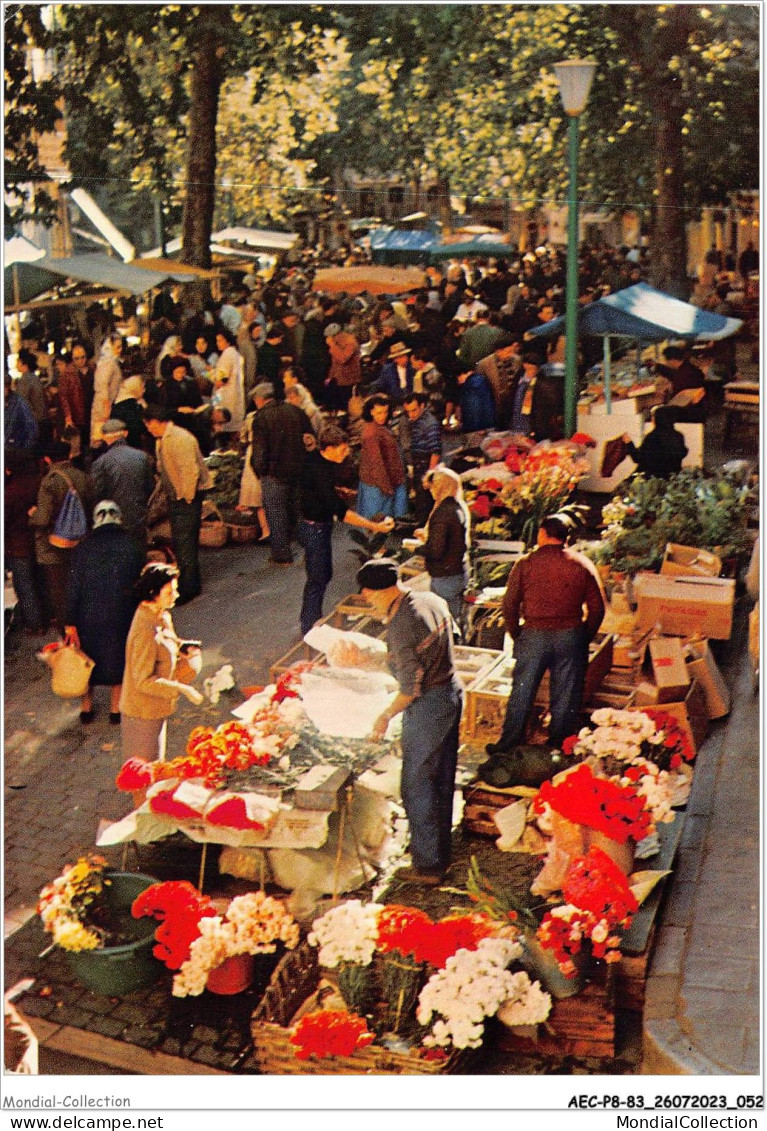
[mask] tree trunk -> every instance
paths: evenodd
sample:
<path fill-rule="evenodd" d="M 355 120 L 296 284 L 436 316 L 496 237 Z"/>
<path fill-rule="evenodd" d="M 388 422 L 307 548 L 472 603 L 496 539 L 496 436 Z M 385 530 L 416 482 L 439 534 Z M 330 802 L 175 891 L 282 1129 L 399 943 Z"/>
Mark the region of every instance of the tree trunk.
<path fill-rule="evenodd" d="M 650 242 L 651 265 L 651 282 L 658 289 L 684 300 L 688 299 L 686 217 L 684 202 L 684 181 L 682 147 L 682 111 L 676 91 L 662 92 L 659 98 L 655 129 L 655 165 L 656 207 Z"/>
<path fill-rule="evenodd" d="M 643 44 L 645 78 L 653 87 L 655 108 L 655 214 L 650 237 L 651 281 L 657 288 L 684 300 L 688 299 L 686 221 L 682 135 L 685 94 L 681 67 L 673 71 L 669 67 L 670 59 L 684 56 L 695 15 L 687 5 L 673 5 L 664 14 L 664 18 L 655 24 L 653 38 Z"/>
<path fill-rule="evenodd" d="M 218 31 L 223 13 L 221 8 L 210 5 L 200 7 L 198 26 L 199 35 L 192 59 L 189 120 L 186 193 L 183 210 L 182 231 L 183 249 L 181 261 L 202 268 L 211 268 L 210 246 L 215 200 L 216 150 L 216 126 L 220 89 L 223 76 L 221 53 L 223 49 Z"/>
<path fill-rule="evenodd" d="M 440 217 L 442 224 L 442 235 L 452 235 L 453 229 L 453 217 L 450 196 L 450 182 L 448 176 L 440 174 L 437 179 L 437 193 Z"/>

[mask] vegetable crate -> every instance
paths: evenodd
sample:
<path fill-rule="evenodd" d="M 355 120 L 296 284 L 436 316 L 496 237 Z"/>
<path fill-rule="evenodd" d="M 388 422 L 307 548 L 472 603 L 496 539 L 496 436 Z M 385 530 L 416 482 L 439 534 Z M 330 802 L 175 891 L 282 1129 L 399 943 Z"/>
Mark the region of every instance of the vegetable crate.
<path fill-rule="evenodd" d="M 352 1056 L 303 1060 L 296 1057 L 296 1050 L 290 1041 L 291 1026 L 296 1015 L 305 1002 L 317 989 L 321 977 L 315 949 L 305 944 L 296 950 L 288 952 L 277 967 L 262 1000 L 252 1016 L 251 1028 L 254 1050 L 253 1058 L 262 1074 L 329 1075 L 432 1075 L 455 1073 L 462 1069 L 470 1058 L 470 1053 L 454 1051 L 443 1060 L 430 1060 L 372 1045 L 358 1050 Z"/>

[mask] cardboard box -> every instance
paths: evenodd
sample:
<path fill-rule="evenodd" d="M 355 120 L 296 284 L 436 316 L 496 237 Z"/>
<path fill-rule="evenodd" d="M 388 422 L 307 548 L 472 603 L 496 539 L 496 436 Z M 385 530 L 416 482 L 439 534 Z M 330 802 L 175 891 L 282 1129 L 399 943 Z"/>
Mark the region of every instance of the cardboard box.
<path fill-rule="evenodd" d="M 707 641 L 688 642 L 687 649 L 688 653 L 687 668 L 691 678 L 700 684 L 706 699 L 707 711 L 709 719 L 717 719 L 725 716 L 729 713 L 731 705 L 730 691 L 714 658 Z"/>
<path fill-rule="evenodd" d="M 634 578 L 634 593 L 638 603 L 637 611 L 638 627 L 645 630 L 658 625 L 662 633 L 673 636 L 691 636 L 696 634 L 714 639 L 728 639 L 731 635 L 736 581 L 730 579 L 686 577 L 679 578 L 643 573 Z"/>
<path fill-rule="evenodd" d="M 697 753 L 708 734 L 708 718 L 705 694 L 697 681 L 693 680 L 683 701 L 672 703 L 657 704 L 657 700 L 652 700 L 654 685 L 645 683 L 639 685 L 632 698 L 631 707 L 640 710 L 645 706 L 657 706 L 665 712 L 674 716 L 693 744 Z"/>
<path fill-rule="evenodd" d="M 720 557 L 703 549 L 671 543 L 667 543 L 664 558 L 660 571 L 661 575 L 670 576 L 693 576 L 720 577 L 722 564 Z"/>
<path fill-rule="evenodd" d="M 649 641 L 647 648 L 654 683 L 658 692 L 657 702 L 663 703 L 683 700 L 688 692 L 691 680 L 688 672 L 681 640 L 677 637 L 658 637 Z"/>

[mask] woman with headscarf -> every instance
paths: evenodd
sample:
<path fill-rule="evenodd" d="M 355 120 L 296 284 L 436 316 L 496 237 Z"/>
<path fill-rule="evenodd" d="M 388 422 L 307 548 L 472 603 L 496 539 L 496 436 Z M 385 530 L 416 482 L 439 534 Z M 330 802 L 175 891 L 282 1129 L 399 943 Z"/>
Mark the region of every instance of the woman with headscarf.
<path fill-rule="evenodd" d="M 122 379 L 120 360 L 123 352 L 123 340 L 119 333 L 111 333 L 104 340 L 94 374 L 93 387 L 93 399 L 91 411 L 90 447 L 97 447 L 102 441 L 102 427 L 105 421 L 110 418 L 112 406 L 118 393 Z"/>
<path fill-rule="evenodd" d="M 363 517 L 371 519 L 375 516 L 404 517 L 407 513 L 407 493 L 405 469 L 398 443 L 387 426 L 391 408 L 391 400 L 383 394 L 375 394 L 366 401 L 362 411 L 363 423 L 360 453 L 358 497 L 355 511 Z"/>
<path fill-rule="evenodd" d="M 239 434 L 245 415 L 244 361 L 235 344 L 236 339 L 234 334 L 223 327 L 216 331 L 216 347 L 220 351 L 214 375 L 214 389 L 211 403 L 216 407 L 227 408 L 232 416 L 226 430 Z"/>
<path fill-rule="evenodd" d="M 426 527 L 415 535 L 425 541 L 424 554 L 426 569 L 431 579 L 431 591 L 444 598 L 457 624 L 461 625 L 463 596 L 469 580 L 470 513 L 464 500 L 460 477 L 455 472 L 441 464 L 424 475 L 424 483 L 430 491 L 434 502 Z"/>
<path fill-rule="evenodd" d="M 127 434 L 127 443 L 132 447 L 142 450 L 148 449 L 148 436 L 143 421 L 143 411 L 146 406 L 146 402 L 144 398 L 145 384 L 143 376 L 133 375 L 125 378 L 121 384 L 112 408 L 111 417 L 122 420 L 126 424 Z"/>
<path fill-rule="evenodd" d="M 94 662 L 88 689 L 81 701 L 80 721 L 85 724 L 93 722 L 94 714 L 92 690 L 94 686 L 108 686 L 110 690 L 110 723 L 117 725 L 120 721 L 119 707 L 125 656 L 125 644 L 136 605 L 133 590 L 144 562 L 144 554 L 137 541 L 122 528 L 122 512 L 113 500 L 103 500 L 94 507 L 92 532 L 74 549 L 68 585 L 65 640 L 82 649 Z"/>
<path fill-rule="evenodd" d="M 177 600 L 179 571 L 175 566 L 152 562 L 144 567 L 134 588 L 134 596 L 138 602 L 125 645 L 125 664 L 120 705 L 122 729 L 122 753 L 124 758 L 134 757 L 147 761 L 165 758 L 167 720 L 175 711 L 180 693 L 184 694 L 193 704 L 199 705 L 204 697 L 194 688 L 176 678 L 181 657 L 199 655 L 199 645 L 195 642 L 182 640 L 177 636 L 170 613 Z"/>
<path fill-rule="evenodd" d="M 683 435 L 675 429 L 674 425 L 678 418 L 676 407 L 662 405 L 655 408 L 653 415 L 654 427 L 644 438 L 639 448 L 634 445 L 629 435 L 625 433 L 622 438 L 626 446 L 626 454 L 637 464 L 637 473 L 650 477 L 667 479 L 681 470 L 683 461 L 688 451 Z"/>

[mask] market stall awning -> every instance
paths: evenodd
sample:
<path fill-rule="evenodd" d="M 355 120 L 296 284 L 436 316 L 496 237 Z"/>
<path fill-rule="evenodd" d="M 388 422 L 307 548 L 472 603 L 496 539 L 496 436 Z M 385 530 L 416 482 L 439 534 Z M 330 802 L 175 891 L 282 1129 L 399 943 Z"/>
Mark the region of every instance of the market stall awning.
<path fill-rule="evenodd" d="M 126 292 L 137 296 L 159 286 L 168 279 L 176 281 L 188 281 L 190 276 L 176 265 L 170 270 L 147 269 L 143 267 L 125 263 L 115 258 L 97 253 L 72 257 L 54 258 L 47 255 L 35 263 L 35 267 L 56 276 L 107 287 L 115 291 Z"/>
<path fill-rule="evenodd" d="M 473 239 L 451 243 L 447 242 L 436 243 L 428 249 L 429 258 L 433 260 L 469 256 L 506 257 L 511 256 L 513 249 L 512 245 L 499 239 L 498 235 L 479 235 Z"/>
<path fill-rule="evenodd" d="M 643 283 L 639 283 L 589 304 L 578 311 L 578 333 L 590 336 L 625 337 L 648 342 L 658 342 L 670 339 L 697 340 L 718 340 L 736 333 L 742 326 L 742 320 L 718 315 L 672 297 Z M 565 318 L 561 317 L 529 331 L 531 335 L 545 337 L 556 336 L 565 332 Z"/>
<path fill-rule="evenodd" d="M 371 253 L 374 263 L 390 264 L 421 261 L 438 240 L 432 231 L 424 230 L 407 230 L 386 227 L 371 232 L 369 237 Z"/>
<path fill-rule="evenodd" d="M 275 253 L 290 250 L 299 239 L 298 234 L 236 226 L 212 233 L 212 240 L 222 243 L 233 243 L 244 244 L 254 249 L 266 252 Z"/>
<path fill-rule="evenodd" d="M 422 269 L 410 268 L 394 268 L 379 266 L 359 266 L 351 267 L 321 269 L 316 272 L 312 285 L 314 290 L 333 293 L 344 292 L 351 294 L 359 294 L 365 292 L 375 295 L 390 294 L 399 294 L 420 289 L 425 284 L 425 274 Z"/>
<path fill-rule="evenodd" d="M 209 280 L 218 277 L 219 272 L 215 270 L 208 270 L 190 265 L 181 263 L 171 259 L 155 258 L 139 258 L 132 261 L 131 266 L 155 273 L 161 272 L 165 274 L 167 278 L 179 283 L 188 282 L 194 279 L 204 279 Z"/>

